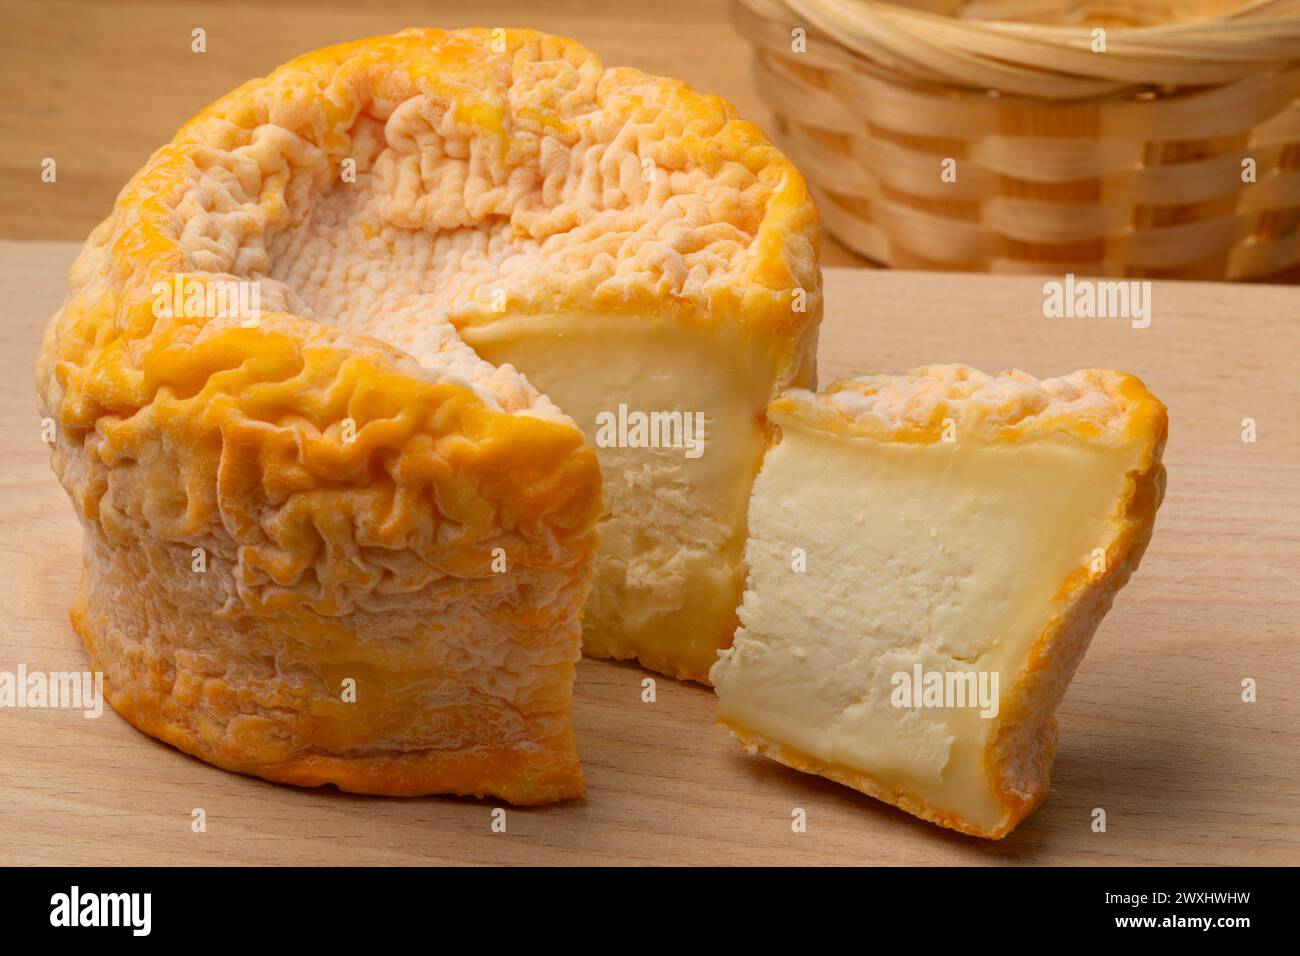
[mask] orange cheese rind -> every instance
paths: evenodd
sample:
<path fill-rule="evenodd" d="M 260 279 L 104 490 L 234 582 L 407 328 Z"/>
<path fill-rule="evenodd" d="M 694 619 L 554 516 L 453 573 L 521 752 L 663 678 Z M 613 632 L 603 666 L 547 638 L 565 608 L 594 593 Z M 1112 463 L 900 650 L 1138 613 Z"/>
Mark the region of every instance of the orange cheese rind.
<path fill-rule="evenodd" d="M 1133 440 L 1167 430 L 1167 411 L 1138 378 L 1123 372 L 1103 369 L 1079 370 L 1063 377 L 1039 379 L 1015 369 L 992 375 L 961 364 L 921 366 L 903 374 L 860 375 L 837 380 L 816 394 L 806 389 L 789 389 L 775 398 L 768 408 L 773 417 L 797 413 L 812 425 L 837 434 L 866 436 L 885 441 L 916 442 L 955 441 L 967 436 L 998 440 L 1014 440 L 1050 432 L 1066 432 L 1082 440 Z"/>
<path fill-rule="evenodd" d="M 710 321 L 717 317 L 763 324 L 796 337 L 819 302 L 816 211 L 801 175 L 752 123 L 737 119 L 731 104 L 681 83 L 624 68 L 606 69 L 595 54 L 573 41 L 528 30 L 410 30 L 310 52 L 216 101 L 183 126 L 125 188 L 101 239 L 112 247 L 115 272 L 151 280 L 188 269 L 224 275 L 265 274 L 278 237 L 302 225 L 309 196 L 339 182 L 345 159 L 382 179 L 388 221 L 397 226 L 450 233 L 501 221 L 507 241 L 486 256 L 494 267 L 514 253 L 509 269 L 467 269 L 446 309 L 453 323 L 480 320 L 495 315 L 490 290 L 503 289 L 512 315 L 568 309 L 607 314 L 668 312 L 684 320 Z M 375 146 L 383 136 L 395 148 L 380 159 Z M 796 289 L 805 301 L 792 310 Z"/>
<path fill-rule="evenodd" d="M 217 765 L 278 780 L 378 793 L 454 792 L 532 803 L 581 795 L 582 785 L 568 714 L 583 602 L 589 587 L 600 498 L 599 468 L 579 429 L 530 394 L 523 380 L 470 383 L 425 369 L 395 349 L 291 316 L 270 314 L 254 330 L 212 323 L 161 329 L 134 343 L 111 339 L 81 365 L 58 351 L 63 341 L 80 351 L 84 325 L 47 339 L 47 406 L 60 423 L 53 464 L 87 526 L 87 570 L 74 623 L 106 679 L 109 702 L 135 725 Z M 462 601 L 505 601 L 505 619 L 449 618 L 446 634 L 419 629 L 438 613 L 435 598 L 455 581 Z M 442 660 L 436 641 L 483 643 L 490 625 L 512 641 L 463 669 Z M 345 708 L 329 731 L 309 708 L 338 697 L 350 677 L 365 705 Z M 445 721 L 420 724 L 423 702 L 404 685 L 421 679 L 451 706 Z M 491 595 L 494 556 L 506 556 L 517 591 Z M 514 686 L 498 688 L 500 662 L 513 654 L 531 660 Z M 528 713 L 520 693 L 555 696 L 552 709 Z M 188 701 L 180 691 L 184 680 L 201 680 L 212 694 Z M 347 662 L 328 672 L 316 651 L 324 644 Z M 62 315 L 93 323 L 76 301 Z M 480 724 L 507 724 L 513 733 L 493 735 Z M 190 559 L 200 553 L 206 566 L 196 574 Z M 423 640 L 423 654 L 399 651 Z M 512 607 L 534 607 L 527 620 Z"/>

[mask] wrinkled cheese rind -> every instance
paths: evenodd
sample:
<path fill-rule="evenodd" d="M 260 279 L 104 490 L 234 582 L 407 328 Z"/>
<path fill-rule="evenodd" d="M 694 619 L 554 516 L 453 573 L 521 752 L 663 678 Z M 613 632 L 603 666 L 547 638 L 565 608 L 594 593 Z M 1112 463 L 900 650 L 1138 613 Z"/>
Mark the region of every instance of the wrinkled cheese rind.
<path fill-rule="evenodd" d="M 1081 370 L 1062 377 L 1039 380 L 1017 369 L 993 375 L 959 364 L 923 366 L 902 375 L 863 375 L 837 380 L 816 394 L 806 389 L 789 389 L 773 402 L 774 410 L 799 413 L 818 426 L 833 431 L 896 441 L 933 441 L 942 438 L 947 427 L 950 441 L 966 436 L 1009 439 L 1060 431 L 1095 440 L 1126 434 L 1131 427 L 1150 427 L 1146 389 L 1133 377 L 1113 370 Z"/>
<path fill-rule="evenodd" d="M 529 31 L 411 31 L 318 50 L 244 85 L 198 114 L 131 179 L 70 270 L 70 295 L 49 324 L 36 371 L 42 410 L 59 426 L 52 463 L 87 528 L 87 579 L 73 621 L 109 677 L 109 701 L 142 728 L 220 765 L 269 777 L 377 792 L 475 792 L 535 803 L 582 791 L 567 713 L 581 607 L 590 583 L 602 493 L 596 454 L 574 423 L 509 366 L 484 363 L 454 330 L 499 314 L 589 314 L 660 317 L 685 324 L 736 322 L 776 342 L 782 381 L 799 381 L 820 300 L 815 213 L 798 172 L 722 100 L 632 70 L 608 69 L 578 43 Z M 507 686 L 444 703 L 481 732 L 453 745 L 395 729 L 426 717 L 375 664 L 375 635 L 423 609 L 432 623 L 424 640 L 459 647 L 478 670 L 447 671 L 439 657 L 421 659 L 427 680 L 490 687 L 501 660 L 475 650 L 483 630 L 438 623 L 428 601 L 449 588 L 487 615 L 512 620 L 511 669 L 554 673 L 560 722 L 529 719 L 503 738 L 490 729 L 528 709 Z M 357 673 L 372 672 L 369 701 L 389 701 L 381 715 L 362 707 L 340 711 L 319 649 L 302 659 L 315 673 L 290 672 L 291 694 L 249 676 L 302 639 L 327 644 Z M 204 290 L 231 282 L 256 282 L 262 311 L 254 328 L 237 303 L 218 315 L 159 314 L 157 288 L 180 280 Z M 362 259 L 314 254 L 321 236 L 358 244 Z M 516 590 L 492 591 L 497 555 L 505 554 Z M 203 573 L 158 566 L 201 552 L 210 563 Z M 427 281 L 399 290 L 387 261 Z M 345 730 L 303 716 L 321 709 L 336 713 Z M 139 602 L 119 593 L 138 574 Z"/>

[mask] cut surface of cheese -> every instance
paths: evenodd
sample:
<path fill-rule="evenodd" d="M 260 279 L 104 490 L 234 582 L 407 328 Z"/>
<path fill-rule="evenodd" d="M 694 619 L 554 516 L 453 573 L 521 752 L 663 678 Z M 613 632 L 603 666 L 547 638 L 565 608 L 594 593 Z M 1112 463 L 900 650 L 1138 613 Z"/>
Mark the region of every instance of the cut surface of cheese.
<path fill-rule="evenodd" d="M 735 641 L 713 668 L 720 720 L 743 742 L 790 766 L 834 779 L 942 825 L 983 837 L 1003 837 L 1045 797 L 1058 733 L 1053 715 L 1099 621 L 1145 551 L 1164 486 L 1165 409 L 1136 379 L 1118 372 L 1088 371 L 1039 382 L 1019 372 L 990 377 L 961 366 L 935 366 L 900 375 L 840 380 L 820 395 L 793 389 L 774 400 L 768 412 L 781 437 L 766 457 L 749 506 L 748 578 Z"/>
<path fill-rule="evenodd" d="M 70 296 L 48 326 L 36 373 L 42 411 L 58 424 L 52 463 L 85 527 L 84 581 L 71 615 L 116 710 L 143 730 L 222 767 L 285 782 L 385 794 L 491 794 L 524 805 L 578 796 L 583 786 L 569 714 L 583 612 L 599 564 L 597 601 L 588 611 L 593 652 L 638 657 L 668 672 L 701 679 L 735 622 L 746 497 L 768 437 L 764 408 L 778 386 L 810 382 L 820 304 L 816 215 L 799 173 L 724 101 L 634 70 L 609 69 L 578 43 L 525 30 L 412 30 L 311 52 L 201 111 L 136 174 L 72 267 Z M 624 406 L 639 413 L 698 412 L 707 422 L 703 454 L 633 442 L 604 448 L 594 418 Z"/>
<path fill-rule="evenodd" d="M 461 330 L 465 340 L 490 361 L 509 360 L 570 414 L 596 446 L 602 470 L 605 505 L 593 592 L 584 613 L 583 652 L 594 656 L 637 659 L 644 666 L 675 676 L 704 682 L 720 648 L 731 641 L 744 580 L 743 555 L 749 494 L 769 438 L 764 412 L 775 382 L 784 378 L 785 351 L 768 336 L 734 322 L 693 325 L 648 318 L 620 322 L 615 332 L 608 318 L 578 315 L 506 319 Z M 618 422 L 646 409 L 683 414 L 682 445 L 665 444 L 658 448 L 618 441 Z M 623 357 L 630 352 L 638 357 L 634 375 Z"/>

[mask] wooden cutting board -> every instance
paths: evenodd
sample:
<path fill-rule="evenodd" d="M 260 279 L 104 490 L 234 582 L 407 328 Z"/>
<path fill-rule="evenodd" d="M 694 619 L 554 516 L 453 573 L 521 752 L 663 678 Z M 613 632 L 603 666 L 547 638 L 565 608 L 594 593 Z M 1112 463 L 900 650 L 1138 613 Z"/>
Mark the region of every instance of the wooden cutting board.
<path fill-rule="evenodd" d="M 507 809 L 505 833 L 492 832 L 494 803 L 452 798 L 386 799 L 283 787 L 217 770 L 139 733 L 109 710 L 97 721 L 67 710 L 0 710 L 0 864 L 500 863 L 617 864 L 1300 864 L 1300 421 L 1300 290 L 1285 287 L 1155 283 L 1150 328 L 1118 320 L 1044 319 L 1042 279 L 834 270 L 826 274 L 828 312 L 821 334 L 822 382 L 855 370 L 897 371 L 932 362 L 962 361 L 991 371 L 1016 366 L 1043 377 L 1089 366 L 1114 366 L 1137 374 L 1170 406 L 1169 489 L 1146 559 L 1103 623 L 1059 713 L 1062 737 L 1050 794 L 1040 810 L 1005 841 L 991 843 L 946 832 L 842 787 L 745 754 L 712 721 L 712 692 L 659 677 L 655 703 L 642 703 L 641 669 L 586 660 L 579 671 L 574 713 L 588 785 L 583 801 L 537 809 Z M 43 325 L 60 302 L 73 244 L 2 242 L 0 252 L 5 311 L 0 323 L 0 517 L 3 521 L 0 578 L 7 598 L 0 622 L 0 670 L 82 670 L 89 662 L 66 617 L 79 574 L 79 526 L 49 467 L 35 408 L 32 367 Z M 1107 832 L 1092 832 L 1093 809 L 1106 809 Z M 1245 678 L 1257 681 L 1257 703 L 1241 700 Z M 792 812 L 806 811 L 807 832 L 792 832 Z M 1256 421 L 1257 441 L 1241 441 L 1245 418 Z M 206 833 L 190 829 L 196 808 L 206 812 Z"/>

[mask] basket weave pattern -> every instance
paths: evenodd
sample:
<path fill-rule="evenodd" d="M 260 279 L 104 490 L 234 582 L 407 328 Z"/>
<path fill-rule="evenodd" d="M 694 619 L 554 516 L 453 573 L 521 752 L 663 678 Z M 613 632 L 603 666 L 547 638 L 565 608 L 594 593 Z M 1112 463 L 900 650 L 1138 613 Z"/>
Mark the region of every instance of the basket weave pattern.
<path fill-rule="evenodd" d="M 1230 0 L 1142 0 L 1074 6 L 1057 0 L 911 0 L 907 7 L 866 0 L 733 0 L 733 19 L 754 45 L 758 88 L 777 117 L 776 137 L 809 179 L 828 229 L 848 247 L 882 264 L 916 269 L 1229 279 L 1266 277 L 1300 264 L 1300 0 L 1260 0 L 1243 6 Z M 1098 53 L 1096 28 L 1104 29 L 1105 51 Z M 806 49 L 798 51 L 794 30 L 801 29 Z"/>

